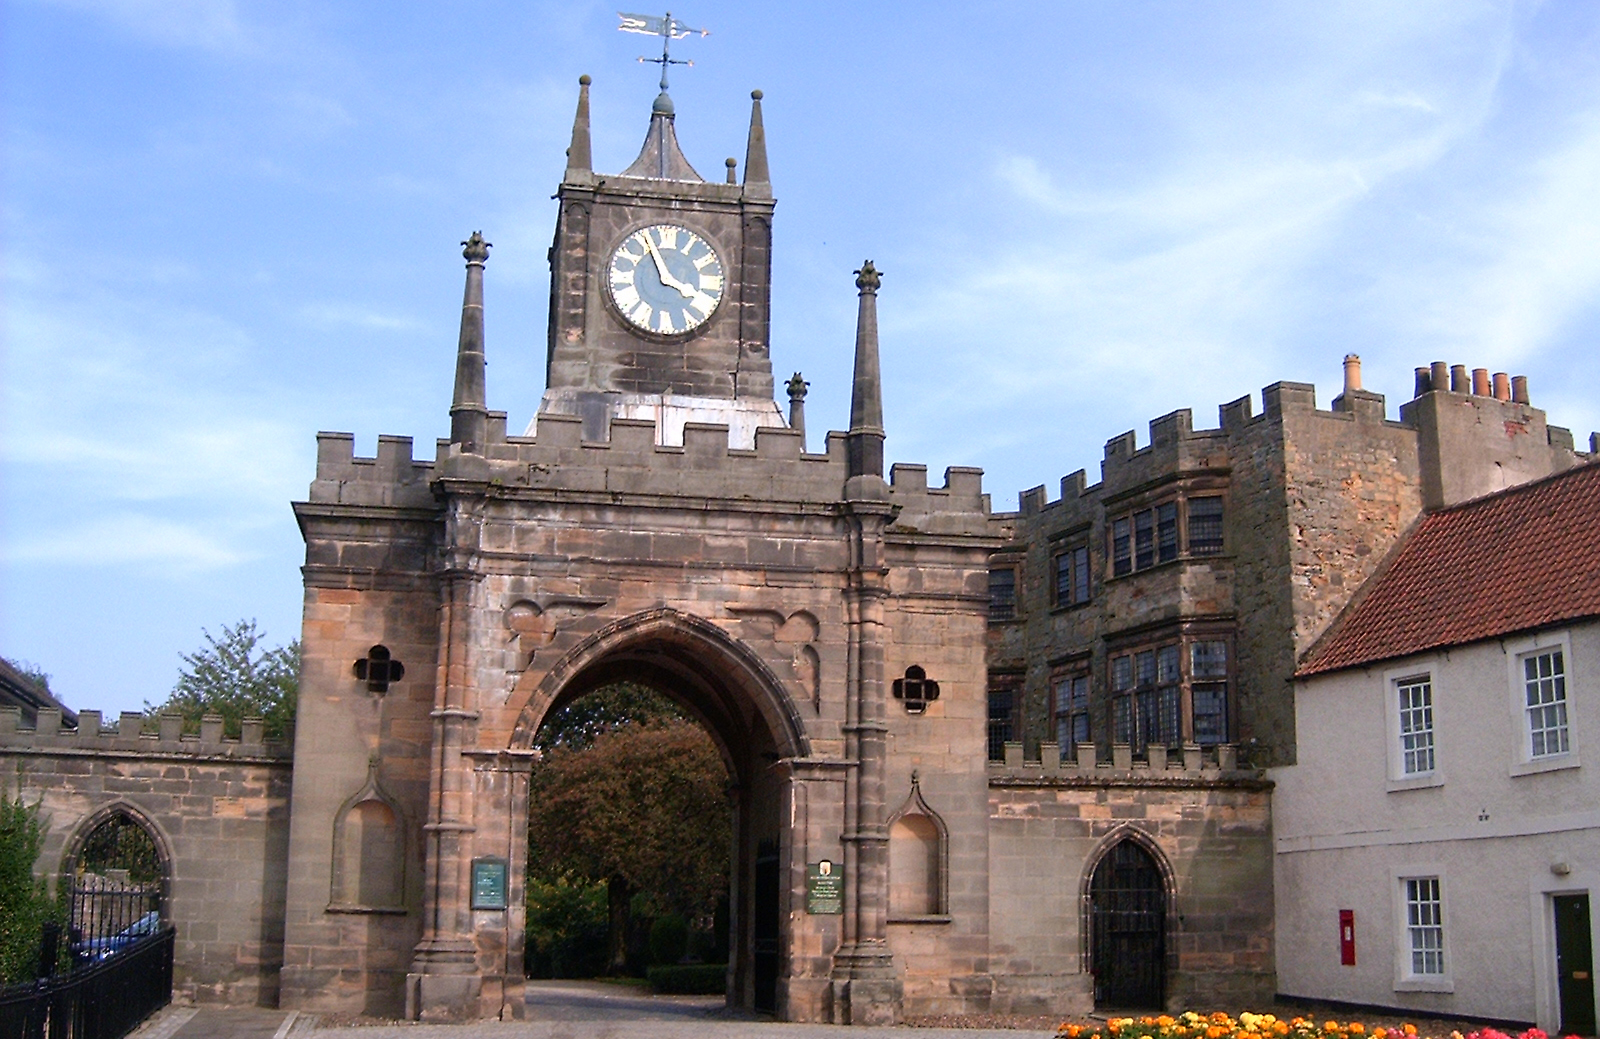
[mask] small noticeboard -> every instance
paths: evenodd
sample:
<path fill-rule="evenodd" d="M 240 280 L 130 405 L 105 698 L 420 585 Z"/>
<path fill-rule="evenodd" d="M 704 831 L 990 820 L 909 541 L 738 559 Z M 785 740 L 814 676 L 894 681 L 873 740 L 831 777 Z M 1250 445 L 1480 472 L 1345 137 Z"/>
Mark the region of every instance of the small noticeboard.
<path fill-rule="evenodd" d="M 508 908 L 508 862 L 503 858 L 488 857 L 474 859 L 472 863 L 471 906 L 472 910 L 504 910 Z"/>
<path fill-rule="evenodd" d="M 843 911 L 844 877 L 838 865 L 828 860 L 807 864 L 806 877 L 806 912 L 811 915 L 841 915 Z"/>

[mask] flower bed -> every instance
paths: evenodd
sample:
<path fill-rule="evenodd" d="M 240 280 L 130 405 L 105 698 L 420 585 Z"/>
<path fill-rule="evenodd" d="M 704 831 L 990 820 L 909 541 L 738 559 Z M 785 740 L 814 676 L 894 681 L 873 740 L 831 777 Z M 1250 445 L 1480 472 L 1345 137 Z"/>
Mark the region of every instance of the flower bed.
<path fill-rule="evenodd" d="M 1411 1023 L 1396 1027 L 1368 1027 L 1359 1021 L 1341 1022 L 1329 1020 L 1320 1023 L 1304 1017 L 1281 1019 L 1271 1014 L 1240 1013 L 1236 1019 L 1220 1012 L 1204 1015 L 1192 1011 L 1178 1015 L 1114 1018 L 1103 1024 L 1088 1025 L 1064 1023 L 1057 1030 L 1057 1039 L 1281 1039 L 1419 1039 L 1418 1029 Z M 1484 1028 L 1464 1034 L 1459 1031 L 1448 1032 L 1448 1039 L 1551 1039 L 1546 1033 L 1536 1028 L 1512 1036 L 1491 1028 Z"/>

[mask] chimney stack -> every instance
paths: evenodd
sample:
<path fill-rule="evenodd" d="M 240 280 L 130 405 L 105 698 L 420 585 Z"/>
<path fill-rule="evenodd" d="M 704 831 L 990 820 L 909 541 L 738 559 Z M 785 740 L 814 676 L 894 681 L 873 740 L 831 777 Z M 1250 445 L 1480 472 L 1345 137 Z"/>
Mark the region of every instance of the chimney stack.
<path fill-rule="evenodd" d="M 1359 355 L 1353 353 L 1345 354 L 1343 361 L 1344 379 L 1344 392 L 1348 394 L 1353 391 L 1361 391 L 1361 361 Z"/>

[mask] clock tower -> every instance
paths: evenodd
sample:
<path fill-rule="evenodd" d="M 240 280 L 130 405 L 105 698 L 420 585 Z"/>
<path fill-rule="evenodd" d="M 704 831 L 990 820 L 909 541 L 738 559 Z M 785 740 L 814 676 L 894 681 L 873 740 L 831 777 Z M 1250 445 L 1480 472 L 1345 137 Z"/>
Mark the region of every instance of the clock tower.
<path fill-rule="evenodd" d="M 676 140 L 674 104 L 664 88 L 653 103 L 648 131 L 637 159 L 619 175 L 600 175 L 592 169 L 589 118 L 589 76 L 583 76 L 566 170 L 556 196 L 560 207 L 550 258 L 551 282 L 546 388 L 538 413 L 580 416 L 585 440 L 606 440 L 611 417 L 655 420 L 658 444 L 682 444 L 684 422 L 726 423 L 733 448 L 752 448 L 757 427 L 786 425 L 776 403 L 769 350 L 770 253 L 773 200 L 766 157 L 760 91 L 754 91 L 743 182 L 738 182 L 735 159 L 727 159 L 725 183 L 706 182 L 688 161 Z"/>

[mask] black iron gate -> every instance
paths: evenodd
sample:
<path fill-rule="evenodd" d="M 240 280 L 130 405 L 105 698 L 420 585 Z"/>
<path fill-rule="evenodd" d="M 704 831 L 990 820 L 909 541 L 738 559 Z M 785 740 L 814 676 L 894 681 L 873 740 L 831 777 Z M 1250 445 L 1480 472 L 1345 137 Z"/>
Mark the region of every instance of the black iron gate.
<path fill-rule="evenodd" d="M 1151 854 L 1133 840 L 1124 840 L 1113 847 L 1097 866 L 1090 883 L 1090 955 L 1097 1007 L 1137 1009 L 1161 1009 L 1164 1001 L 1166 897 L 1161 874 Z"/>

